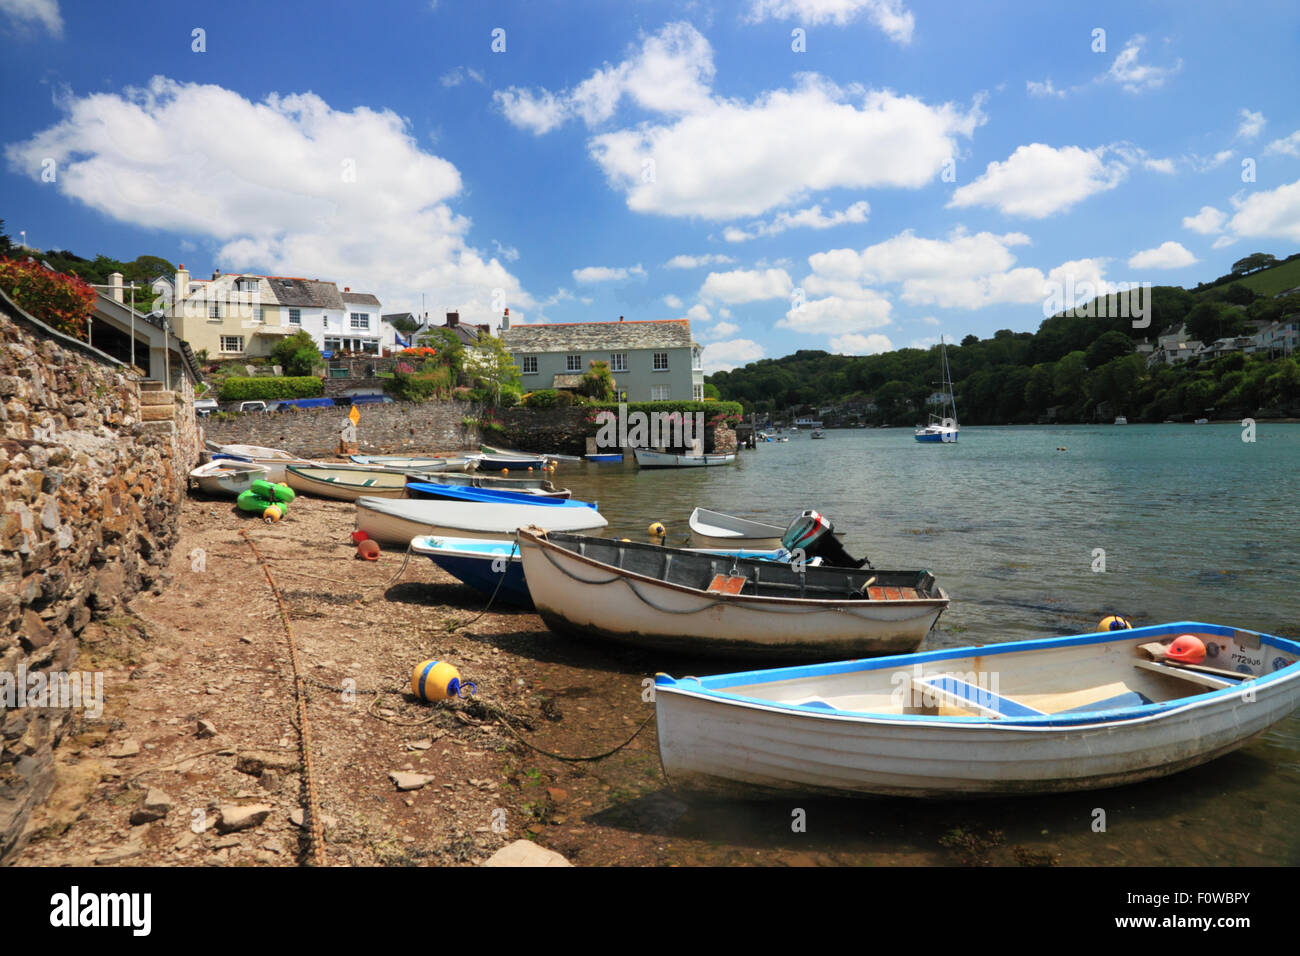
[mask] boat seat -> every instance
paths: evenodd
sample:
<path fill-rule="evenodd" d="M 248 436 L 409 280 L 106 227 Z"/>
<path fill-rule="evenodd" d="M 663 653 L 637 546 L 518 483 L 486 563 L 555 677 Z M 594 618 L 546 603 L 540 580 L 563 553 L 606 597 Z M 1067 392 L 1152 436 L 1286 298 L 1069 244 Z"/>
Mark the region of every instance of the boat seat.
<path fill-rule="evenodd" d="M 872 585 L 866 589 L 866 596 L 872 600 L 883 601 L 916 600 L 920 597 L 915 588 L 884 587 Z"/>
<path fill-rule="evenodd" d="M 1055 712 L 1059 714 L 1065 714 L 1095 712 L 1139 706 L 1152 703 L 1151 699 L 1139 692 L 1131 691 L 1107 698 Z"/>
<path fill-rule="evenodd" d="M 742 575 L 733 575 L 715 574 L 707 588 L 709 592 L 733 595 L 739 594 L 747 582 L 747 578 Z"/>
<path fill-rule="evenodd" d="M 985 716 L 998 717 L 1024 717 L 1045 716 L 1044 712 L 1009 698 L 1003 697 L 977 685 L 965 681 L 953 675 L 940 674 L 913 678 L 912 685 L 914 689 L 937 697 L 957 706 L 974 710 Z"/>
<path fill-rule="evenodd" d="M 1238 686 L 1246 681 L 1254 679 L 1254 675 L 1241 674 L 1238 679 L 1225 674 L 1208 674 L 1155 661 L 1139 660 L 1134 662 L 1136 667 L 1166 676 L 1191 682 L 1208 688 L 1217 689 Z"/>

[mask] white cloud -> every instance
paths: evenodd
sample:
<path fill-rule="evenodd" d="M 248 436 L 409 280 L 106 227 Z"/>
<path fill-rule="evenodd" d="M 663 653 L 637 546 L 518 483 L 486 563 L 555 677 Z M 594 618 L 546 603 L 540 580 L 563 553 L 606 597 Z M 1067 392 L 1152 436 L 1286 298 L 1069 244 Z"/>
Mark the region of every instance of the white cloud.
<path fill-rule="evenodd" d="M 1030 80 L 1025 82 L 1027 91 L 1031 96 L 1064 98 L 1066 95 L 1066 91 L 1056 89 L 1051 79 L 1049 78 L 1042 82 L 1034 81 Z"/>
<path fill-rule="evenodd" d="M 681 309 L 684 303 L 679 297 L 673 294 L 667 294 L 663 300 L 668 307 L 675 311 Z"/>
<path fill-rule="evenodd" d="M 494 247 L 501 258 L 508 262 L 513 262 L 519 260 L 520 254 L 516 247 L 503 245 L 500 240 L 492 240 Z"/>
<path fill-rule="evenodd" d="M 466 321 L 485 322 L 498 311 L 492 307 L 499 289 L 514 318 L 534 302 L 497 257 L 488 258 L 465 242 L 471 222 L 447 204 L 462 191 L 461 175 L 451 162 L 421 150 L 400 115 L 363 107 L 338 111 L 315 94 L 270 95 L 255 103 L 226 88 L 156 77 L 144 88 L 66 98 L 60 103 L 65 115 L 60 122 L 5 150 L 13 169 L 37 179 L 45 156 L 58 160 L 60 174 L 54 188 L 117 221 L 219 243 L 215 259 L 225 268 L 322 277 L 377 294 L 388 311 L 418 303 L 420 289 L 439 289 L 444 299 L 429 308 L 458 308 Z"/>
<path fill-rule="evenodd" d="M 777 323 L 779 327 L 815 334 L 832 335 L 838 333 L 859 332 L 889 325 L 892 304 L 888 298 L 875 290 L 860 288 L 847 291 L 848 295 L 832 295 L 793 305 Z"/>
<path fill-rule="evenodd" d="M 1147 158 L 1142 161 L 1144 168 L 1158 173 L 1170 175 L 1176 173 L 1176 168 L 1175 161 L 1170 158 Z"/>
<path fill-rule="evenodd" d="M 1215 249 L 1225 248 L 1234 244 L 1238 241 L 1236 237 L 1225 235 L 1223 235 L 1216 238 L 1211 247 Z"/>
<path fill-rule="evenodd" d="M 658 118 L 594 135 L 587 148 L 611 187 L 625 195 L 628 208 L 637 212 L 721 221 L 758 215 L 797 202 L 813 190 L 880 187 L 919 188 L 932 181 L 984 119 L 979 96 L 968 110 L 949 103 L 932 107 L 916 97 L 857 87 L 842 88 L 817 74 L 798 74 L 793 88 L 763 91 L 750 101 L 717 97 L 710 89 L 714 70 L 709 42 L 689 24 L 675 23 L 648 39 L 621 64 L 602 67 L 572 90 L 559 93 L 512 88 L 495 95 L 507 120 L 540 134 L 575 116 L 595 124 L 611 119 L 625 96 Z M 799 131 L 799 148 L 790 148 L 790 129 Z"/>
<path fill-rule="evenodd" d="M 1005 214 L 1041 218 L 1066 210 L 1092 194 L 1114 188 L 1124 177 L 1127 168 L 1120 161 L 1104 162 L 1105 147 L 1089 150 L 1073 146 L 1058 149 L 1039 143 L 1018 147 L 1006 161 L 989 163 L 984 173 L 973 182 L 957 189 L 949 203 L 949 207 L 994 206 Z"/>
<path fill-rule="evenodd" d="M 901 44 L 911 43 L 915 26 L 913 14 L 904 8 L 901 0 L 753 0 L 749 17 L 757 23 L 767 19 L 793 20 L 812 25 L 831 23 L 843 26 L 864 12 L 872 23 L 891 39 Z"/>
<path fill-rule="evenodd" d="M 705 372 L 727 371 L 765 357 L 763 346 L 750 339 L 733 339 L 713 343 L 706 346 L 702 354 L 702 364 Z"/>
<path fill-rule="evenodd" d="M 1181 58 L 1171 67 L 1160 67 L 1145 65 L 1138 62 L 1146 38 L 1140 35 L 1132 38 L 1116 57 L 1104 78 L 1120 85 L 1127 91 L 1133 93 L 1144 92 L 1162 86 L 1167 79 L 1181 69 L 1182 63 Z"/>
<path fill-rule="evenodd" d="M 633 277 L 644 277 L 646 273 L 641 264 L 630 267 L 614 267 L 592 266 L 573 270 L 572 274 L 575 281 L 584 284 L 621 280 Z"/>
<path fill-rule="evenodd" d="M 1282 154 L 1300 158 L 1300 129 L 1287 136 L 1273 141 L 1266 147 L 1265 152 Z"/>
<path fill-rule="evenodd" d="M 676 269 L 692 269 L 706 266 L 730 264 L 736 261 L 733 257 L 720 254 L 706 254 L 695 256 L 680 254 L 672 258 L 665 264 L 665 268 Z"/>
<path fill-rule="evenodd" d="M 698 303 L 690 308 L 687 312 L 687 318 L 697 322 L 706 322 L 711 321 L 711 316 L 707 307 L 703 303 Z"/>
<path fill-rule="evenodd" d="M 739 326 L 734 323 L 728 322 L 721 322 L 710 328 L 705 334 L 708 338 L 715 339 L 723 339 L 739 331 Z"/>
<path fill-rule="evenodd" d="M 1211 235 L 1221 231 L 1227 218 L 1226 214 L 1214 207 L 1206 205 L 1194 216 L 1184 217 L 1182 221 L 1183 227 L 1203 235 Z"/>
<path fill-rule="evenodd" d="M 779 212 L 770 222 L 754 222 L 748 231 L 733 226 L 725 230 L 724 237 L 728 242 L 741 242 L 760 237 L 774 236 L 793 228 L 808 228 L 820 230 L 846 224 L 861 224 L 867 221 L 870 208 L 866 201 L 859 201 L 842 210 L 833 211 L 828 215 L 823 214 L 820 204 L 792 212 Z"/>
<path fill-rule="evenodd" d="M 1300 242 L 1300 180 L 1269 191 L 1255 192 L 1236 206 L 1236 211 L 1227 226 L 1236 237 L 1251 238 L 1280 238 Z"/>
<path fill-rule="evenodd" d="M 485 83 L 485 77 L 483 73 L 473 68 L 458 66 L 439 77 L 442 87 L 450 88 L 462 85 L 467 79 L 480 84 Z"/>
<path fill-rule="evenodd" d="M 831 349 L 833 353 L 844 355 L 867 355 L 893 351 L 893 345 L 889 338 L 882 334 L 863 335 L 856 333 L 849 333 L 831 339 Z"/>
<path fill-rule="evenodd" d="M 513 125 L 530 130 L 536 135 L 542 135 L 563 124 L 569 115 L 569 107 L 562 99 L 547 91 L 543 90 L 536 94 L 522 88 L 512 87 L 494 94 L 494 99 L 506 117 Z"/>
<path fill-rule="evenodd" d="M 0 0 L 0 12 L 4 13 L 21 28 L 42 27 L 54 37 L 62 37 L 63 23 L 57 0 Z"/>
<path fill-rule="evenodd" d="M 939 326 L 941 323 L 939 319 L 933 316 L 921 317 L 920 321 L 925 324 L 933 326 Z"/>
<path fill-rule="evenodd" d="M 1177 269 L 1198 263 L 1194 255 L 1179 243 L 1175 241 L 1165 241 L 1160 246 L 1140 251 L 1128 259 L 1128 267 L 1135 269 Z"/>
<path fill-rule="evenodd" d="M 701 298 L 720 301 L 730 304 L 739 304 L 788 296 L 794 287 L 789 274 L 783 269 L 735 270 L 723 273 L 710 272 L 700 290 Z"/>
<path fill-rule="evenodd" d="M 1239 112 L 1241 120 L 1237 133 L 1237 138 L 1247 140 L 1253 140 L 1261 133 L 1267 121 L 1262 112 L 1253 112 L 1243 107 Z"/>
<path fill-rule="evenodd" d="M 1185 158 L 1191 168 L 1198 172 L 1210 171 L 1219 167 L 1234 155 L 1234 150 L 1226 149 L 1217 152 L 1212 157 L 1206 158 L 1196 154 L 1192 154 Z"/>
<path fill-rule="evenodd" d="M 940 337 L 927 336 L 911 340 L 907 347 L 927 351 L 934 345 L 940 343 L 941 339 Z"/>

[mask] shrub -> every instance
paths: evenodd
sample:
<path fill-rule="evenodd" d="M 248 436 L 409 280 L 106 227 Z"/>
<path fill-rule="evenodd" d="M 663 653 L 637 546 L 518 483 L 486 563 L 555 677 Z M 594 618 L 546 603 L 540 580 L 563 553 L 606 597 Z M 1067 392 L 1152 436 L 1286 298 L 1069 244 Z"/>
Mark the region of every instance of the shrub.
<path fill-rule="evenodd" d="M 25 260 L 0 259 L 0 287 L 25 311 L 60 332 L 82 340 L 86 337 L 87 321 L 93 311 L 98 296 L 91 286 L 77 277 L 56 272 L 37 263 Z"/>
<path fill-rule="evenodd" d="M 589 370 L 581 376 L 577 390 L 582 395 L 601 401 L 608 401 L 615 397 L 615 384 L 608 363 L 600 360 L 594 360 L 589 363 Z"/>
<path fill-rule="evenodd" d="M 323 395 L 323 384 L 321 379 L 309 376 L 304 377 L 229 377 L 220 386 L 219 399 L 224 402 L 285 399 L 317 397 Z"/>
<path fill-rule="evenodd" d="M 554 389 L 542 389 L 530 393 L 524 399 L 523 403 L 525 407 L 542 409 L 555 407 L 557 400 L 557 391 Z"/>
<path fill-rule="evenodd" d="M 305 330 L 300 330 L 278 342 L 272 350 L 273 363 L 281 366 L 289 376 L 309 376 L 314 367 L 320 364 L 323 359 L 310 333 Z"/>
<path fill-rule="evenodd" d="M 405 362 L 398 362 L 392 377 L 384 382 L 384 391 L 399 400 L 412 401 L 427 401 L 437 395 L 444 394 L 450 388 L 452 372 L 448 367 L 436 367 L 429 371 L 417 371 Z"/>

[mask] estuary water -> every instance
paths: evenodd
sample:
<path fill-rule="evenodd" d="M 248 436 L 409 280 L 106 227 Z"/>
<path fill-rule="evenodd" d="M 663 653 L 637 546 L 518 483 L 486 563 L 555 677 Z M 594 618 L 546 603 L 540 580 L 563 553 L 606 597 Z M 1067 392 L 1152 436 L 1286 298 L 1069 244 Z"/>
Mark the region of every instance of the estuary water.
<path fill-rule="evenodd" d="M 1044 637 L 1093 630 L 1102 616 L 1122 613 L 1136 625 L 1181 620 L 1204 621 L 1300 637 L 1300 425 L 1260 423 L 1251 442 L 1240 425 L 964 427 L 956 444 L 917 444 L 908 428 L 829 430 L 823 442 L 796 432 L 788 443 L 764 443 L 724 468 L 641 471 L 634 465 L 562 464 L 555 477 L 578 497 L 597 500 L 612 533 L 643 541 L 650 521 L 664 522 L 671 546 L 685 543 L 691 508 L 699 506 L 785 525 L 798 511 L 814 507 L 832 520 L 854 557 L 868 555 L 876 568 L 930 568 L 953 602 L 922 649 Z M 650 784 L 627 810 L 630 828 L 653 825 L 697 848 L 705 841 L 717 851 L 683 851 L 681 862 L 736 862 L 752 849 L 833 863 L 956 862 L 983 854 L 998 862 L 1052 859 L 1068 864 L 1300 864 L 1300 828 L 1292 816 L 1300 800 L 1300 715 L 1294 715 L 1235 754 L 1164 780 L 1102 792 L 1021 800 L 944 804 L 832 801 L 817 804 L 821 827 L 792 838 L 788 810 L 757 805 L 692 806 L 665 823 L 663 800 Z M 1110 815 L 1106 830 L 1095 828 L 1099 808 Z M 699 668 L 701 674 L 738 667 Z"/>

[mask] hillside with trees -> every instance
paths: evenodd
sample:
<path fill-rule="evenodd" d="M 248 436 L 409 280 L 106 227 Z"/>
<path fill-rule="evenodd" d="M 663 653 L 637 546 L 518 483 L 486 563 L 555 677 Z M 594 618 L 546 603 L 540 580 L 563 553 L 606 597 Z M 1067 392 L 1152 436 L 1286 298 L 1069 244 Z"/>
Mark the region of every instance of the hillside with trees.
<path fill-rule="evenodd" d="M 1190 290 L 1174 286 L 1153 287 L 1151 327 L 1135 330 L 1129 317 L 1099 317 L 1104 300 L 1045 319 L 1036 333 L 999 330 L 989 340 L 970 335 L 947 349 L 961 423 L 965 425 L 1100 421 L 1124 414 L 1132 421 L 1163 421 L 1169 419 L 1300 416 L 1300 367 L 1295 356 L 1232 351 L 1214 358 L 1192 358 L 1180 365 L 1148 364 L 1148 355 L 1137 348 L 1186 326 L 1187 338 L 1209 343 L 1226 337 L 1250 335 L 1276 321 L 1300 317 L 1300 292 L 1277 294 L 1300 286 L 1300 253 L 1281 261 L 1261 252 L 1235 262 L 1232 273 Z M 927 399 L 938 389 L 942 378 L 938 345 L 926 350 L 907 348 L 870 356 L 833 355 L 824 351 L 802 350 L 780 359 L 766 359 L 707 378 L 722 399 L 742 402 L 746 411 L 769 415 L 809 409 L 834 409 L 826 417 L 830 422 L 907 425 L 925 420 Z M 1277 289 L 1272 295 L 1260 294 L 1260 288 Z"/>

